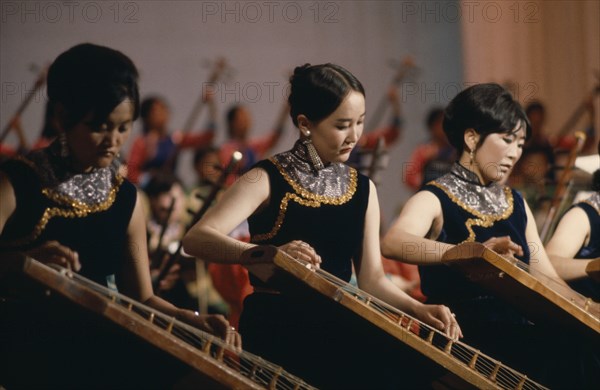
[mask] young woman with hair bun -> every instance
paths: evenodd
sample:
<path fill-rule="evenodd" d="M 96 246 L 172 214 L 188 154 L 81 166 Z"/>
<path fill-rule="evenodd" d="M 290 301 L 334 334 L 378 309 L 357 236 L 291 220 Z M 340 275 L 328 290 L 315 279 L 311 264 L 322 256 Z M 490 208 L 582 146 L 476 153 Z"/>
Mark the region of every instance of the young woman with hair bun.
<path fill-rule="evenodd" d="M 345 164 L 362 133 L 366 114 L 364 87 L 350 72 L 340 66 L 332 64 L 312 65 L 307 64 L 296 68 L 290 79 L 291 89 L 289 100 L 291 117 L 300 137 L 290 150 L 259 162 L 227 191 L 220 202 L 207 213 L 190 231 L 184 239 L 185 252 L 212 262 L 246 263 L 248 254 L 256 245 L 269 244 L 292 256 L 309 262 L 348 282 L 354 266 L 360 288 L 456 338 L 461 337 L 461 331 L 448 308 L 441 305 L 425 305 L 411 298 L 385 277 L 381 262 L 379 242 L 379 208 L 375 186 L 370 180 Z M 386 345 L 366 345 L 370 340 L 357 341 L 361 336 L 310 297 L 286 294 L 252 276 L 251 280 L 255 290 L 245 301 L 240 326 L 246 348 L 281 365 L 316 386 L 326 388 L 389 386 L 393 380 L 403 380 L 396 374 L 401 357 L 386 354 Z M 226 235 L 244 219 L 248 219 L 251 235 L 251 243 L 239 242 Z"/>

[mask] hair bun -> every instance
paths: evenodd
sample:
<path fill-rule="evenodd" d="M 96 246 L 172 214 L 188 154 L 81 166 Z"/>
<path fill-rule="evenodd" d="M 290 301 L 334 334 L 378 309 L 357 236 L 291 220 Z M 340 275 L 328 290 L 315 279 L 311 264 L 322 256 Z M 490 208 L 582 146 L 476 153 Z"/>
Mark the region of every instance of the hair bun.
<path fill-rule="evenodd" d="M 306 74 L 311 67 L 311 64 L 307 63 L 303 65 L 295 67 L 292 75 L 290 78 L 290 83 L 293 83 L 295 79 L 301 78 L 306 75 Z"/>

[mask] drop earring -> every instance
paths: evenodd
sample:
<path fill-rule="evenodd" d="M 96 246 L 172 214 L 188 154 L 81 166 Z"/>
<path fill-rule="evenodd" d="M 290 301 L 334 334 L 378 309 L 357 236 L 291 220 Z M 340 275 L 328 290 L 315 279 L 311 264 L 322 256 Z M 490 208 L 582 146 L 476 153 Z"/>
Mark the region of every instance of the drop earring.
<path fill-rule="evenodd" d="M 65 158 L 69 156 L 69 152 L 65 133 L 64 132 L 60 132 L 58 138 L 59 138 L 60 148 L 60 156 L 64 158 Z"/>
<path fill-rule="evenodd" d="M 317 171 L 323 169 L 324 165 L 315 148 L 310 138 L 305 138 L 302 143 L 306 146 L 308 154 L 313 166 Z"/>

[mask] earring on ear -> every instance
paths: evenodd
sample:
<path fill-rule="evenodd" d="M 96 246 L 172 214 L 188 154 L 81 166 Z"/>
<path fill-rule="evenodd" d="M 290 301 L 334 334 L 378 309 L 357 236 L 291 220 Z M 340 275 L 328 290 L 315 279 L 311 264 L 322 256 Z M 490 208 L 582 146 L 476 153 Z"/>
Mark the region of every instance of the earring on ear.
<path fill-rule="evenodd" d="M 69 155 L 69 151 L 66 138 L 66 134 L 64 132 L 60 132 L 58 136 L 59 141 L 60 145 L 60 156 L 64 158 L 68 157 Z"/>
<path fill-rule="evenodd" d="M 307 137 L 310 137 L 311 133 L 310 130 L 305 130 L 307 131 L 303 134 Z"/>
<path fill-rule="evenodd" d="M 324 165 L 315 148 L 310 138 L 305 138 L 302 143 L 306 146 L 308 154 L 313 166 L 317 171 L 323 169 Z"/>
<path fill-rule="evenodd" d="M 469 156 L 470 154 L 470 165 L 473 165 L 474 163 L 474 149 L 471 149 Z"/>

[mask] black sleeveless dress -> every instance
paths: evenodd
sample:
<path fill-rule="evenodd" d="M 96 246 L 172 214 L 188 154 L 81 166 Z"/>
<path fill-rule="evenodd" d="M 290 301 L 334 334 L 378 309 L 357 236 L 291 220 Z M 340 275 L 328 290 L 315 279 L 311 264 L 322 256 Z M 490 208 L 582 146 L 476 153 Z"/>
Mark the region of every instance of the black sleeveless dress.
<path fill-rule="evenodd" d="M 406 375 L 398 375 L 398 366 L 404 363 L 398 351 L 383 342 L 385 336 L 375 336 L 365 340 L 361 328 L 344 310 L 318 296 L 294 291 L 275 291 L 278 287 L 265 284 L 251 276 L 251 281 L 257 291 L 246 298 L 240 322 L 240 330 L 245 348 L 281 366 L 319 388 L 339 389 L 362 388 L 398 388 L 400 383 L 410 383 Z M 302 240 L 311 245 L 322 258 L 321 268 L 345 281 L 349 281 L 352 274 L 352 259 L 360 259 L 369 194 L 369 180 L 354 169 L 340 163 L 330 165 L 318 171 L 314 168 L 304 144 L 298 141 L 292 150 L 262 161 L 257 164 L 268 176 L 270 184 L 270 200 L 266 207 L 248 218 L 252 243 L 279 246 L 294 240 Z"/>
<path fill-rule="evenodd" d="M 9 178 L 13 186 L 17 202 L 16 210 L 6 224 L 0 237 L 0 250 L 23 250 L 37 246 L 44 242 L 54 240 L 78 252 L 82 267 L 79 273 L 88 278 L 103 285 L 107 284 L 107 277 L 114 274 L 121 266 L 121 261 L 126 245 L 126 233 L 133 211 L 137 196 L 135 187 L 118 173 L 117 162 L 110 167 L 83 174 L 75 174 L 68 171 L 59 157 L 55 155 L 51 147 L 30 154 L 27 158 L 21 158 L 7 161 L 0 168 Z"/>
<path fill-rule="evenodd" d="M 167 388 L 181 372 L 179 367 L 153 347 L 122 331 L 97 315 L 82 309 L 57 294 L 43 294 L 44 289 L 36 288 L 28 289 L 27 280 L 8 277 L 0 283 L 0 343 L 3 354 L 8 357 L 0 367 L 0 383 L 8 388 Z M 126 247 L 126 233 L 134 208 L 137 196 L 135 187 L 118 173 L 118 164 L 83 174 L 70 173 L 57 153 L 54 146 L 34 152 L 26 157 L 7 161 L 0 168 L 10 179 L 17 201 L 16 209 L 0 235 L 0 253 L 23 250 L 37 246 L 46 241 L 55 240 L 77 251 L 82 265 L 80 274 L 102 285 L 107 285 L 107 277 L 114 274 L 121 268 Z"/>
<path fill-rule="evenodd" d="M 574 205 L 573 207 L 579 207 L 586 213 L 590 227 L 590 236 L 588 244 L 581 247 L 575 257 L 577 259 L 594 259 L 600 257 L 600 192 L 597 192 L 585 200 Z M 569 283 L 572 288 L 585 296 L 589 297 L 600 303 L 600 285 L 589 278 L 573 281 Z"/>
<path fill-rule="evenodd" d="M 574 334 L 557 336 L 555 328 L 545 326 L 544 322 L 535 324 L 511 306 L 469 280 L 460 273 L 444 265 L 419 266 L 423 292 L 428 298 L 428 303 L 447 304 L 456 315 L 464 335 L 463 341 L 541 383 L 552 388 L 589 388 L 600 379 L 600 362 L 590 343 Z M 527 214 L 522 196 L 511 188 L 494 183 L 486 186 L 480 184 L 478 176 L 456 162 L 450 172 L 424 186 L 423 190 L 433 193 L 441 203 L 444 223 L 437 241 L 454 244 L 466 242 L 483 242 L 493 237 L 510 236 L 511 240 L 522 247 L 524 254 L 518 259 L 528 264 L 535 255 L 526 238 Z"/>
<path fill-rule="evenodd" d="M 321 257 L 323 269 L 346 281 L 350 280 L 352 273 L 352 259 L 359 254 L 362 243 L 366 211 L 369 197 L 369 180 L 354 169 L 340 163 L 330 165 L 318 171 L 314 169 L 305 146 L 298 141 L 292 150 L 255 164 L 268 175 L 270 186 L 270 199 L 267 207 L 256 213 L 248 219 L 252 242 L 258 244 L 268 244 L 279 246 L 294 240 L 301 240 L 311 245 Z M 258 290 L 246 298 L 240 322 L 240 328 L 245 348 L 278 364 L 314 385 L 329 387 L 339 383 L 335 378 L 340 377 L 330 359 L 322 362 L 322 357 L 332 349 L 337 350 L 349 343 L 345 332 L 337 332 L 345 326 L 317 299 L 288 292 L 280 293 L 251 275 L 251 283 Z"/>

